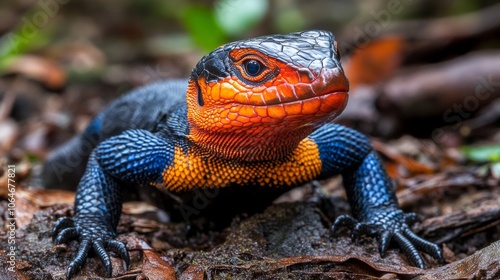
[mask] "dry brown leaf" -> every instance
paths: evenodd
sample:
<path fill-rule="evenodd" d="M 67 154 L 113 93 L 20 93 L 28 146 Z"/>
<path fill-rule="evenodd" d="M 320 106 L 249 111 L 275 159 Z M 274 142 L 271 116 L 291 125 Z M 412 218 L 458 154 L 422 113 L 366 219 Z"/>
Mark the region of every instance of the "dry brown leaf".
<path fill-rule="evenodd" d="M 75 197 L 75 192 L 71 191 L 62 190 L 54 189 L 20 189 L 18 195 L 19 198 L 24 199 L 31 202 L 35 205 L 39 207 L 48 207 L 57 204 L 64 203 L 73 204 Z"/>
<path fill-rule="evenodd" d="M 343 67 L 350 82 L 351 89 L 363 84 L 375 84 L 391 76 L 399 66 L 401 61 L 401 56 L 405 43 L 402 37 L 386 37 L 384 38 L 380 38 L 371 42 L 360 50 L 353 53 L 349 59 L 345 62 Z"/>
<path fill-rule="evenodd" d="M 390 162 L 386 164 L 387 171 L 391 177 L 401 177 L 400 170 L 400 166 L 405 167 L 407 171 L 409 171 L 411 175 L 418 174 L 430 174 L 435 172 L 437 169 L 429 164 L 419 162 L 411 158 L 400 153 L 394 149 L 383 143 L 378 141 L 372 141 L 372 144 L 375 150 L 381 153 L 388 158 L 392 160 L 392 163 Z"/>
<path fill-rule="evenodd" d="M 421 280 L 446 279 L 500 279 L 500 241 L 497 241 L 489 246 L 476 252 L 472 255 L 459 261 L 449 264 L 445 266 L 426 271 L 426 274 L 420 276 L 414 279 Z"/>
<path fill-rule="evenodd" d="M 166 279 L 164 280 L 176 279 L 175 270 L 167 262 L 162 259 L 160 255 L 154 251 L 148 250 L 143 250 L 144 258 L 142 270 L 143 275 L 144 275 L 149 279 Z"/>
<path fill-rule="evenodd" d="M 384 84 L 379 103 L 380 110 L 390 112 L 396 112 L 404 118 L 422 118 L 432 116 L 438 116 L 451 125 L 454 125 L 468 118 L 474 112 L 500 95 L 500 91 L 496 90 L 500 76 L 500 51 L 483 51 L 466 55 L 444 62 L 422 66 L 403 73 L 391 79 Z M 433 135 L 438 141 L 441 135 Z"/>
<path fill-rule="evenodd" d="M 22 228 L 29 223 L 35 213 L 39 211 L 43 207 L 47 207 L 62 203 L 73 203 L 75 194 L 73 192 L 61 190 L 33 189 L 25 187 L 21 185 L 16 187 L 16 224 L 18 228 Z"/>
<path fill-rule="evenodd" d="M 5 71 L 5 74 L 19 74 L 41 83 L 48 88 L 55 90 L 59 90 L 65 86 L 66 82 L 66 74 L 63 68 L 56 62 L 50 59 L 31 55 L 24 55 L 17 58 L 9 65 Z"/>
<path fill-rule="evenodd" d="M 286 267 L 299 264 L 312 263 L 312 264 L 319 263 L 331 262 L 336 263 L 346 263 L 354 260 L 363 262 L 363 263 L 379 272 L 401 275 L 415 275 L 422 274 L 424 270 L 414 267 L 406 265 L 397 266 L 381 263 L 372 263 L 369 259 L 360 257 L 352 257 L 348 255 L 342 255 L 338 256 L 303 256 L 287 258 L 284 258 L 277 261 L 278 266 L 282 267 Z M 359 265 L 355 267 L 357 273 L 367 273 L 367 269 Z"/>
<path fill-rule="evenodd" d="M 204 271 L 202 267 L 198 265 L 190 265 L 189 267 L 185 269 L 183 273 L 180 275 L 179 279 L 182 280 L 203 280 L 205 279 L 204 275 Z"/>

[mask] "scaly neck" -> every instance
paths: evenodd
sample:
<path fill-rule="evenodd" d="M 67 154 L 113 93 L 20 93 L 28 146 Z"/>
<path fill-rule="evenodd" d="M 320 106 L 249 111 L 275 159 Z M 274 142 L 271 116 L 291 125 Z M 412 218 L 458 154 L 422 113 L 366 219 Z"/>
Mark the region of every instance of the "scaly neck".
<path fill-rule="evenodd" d="M 188 137 L 193 143 L 197 147 L 203 152 L 213 155 L 218 155 L 223 158 L 241 161 L 257 161 L 280 160 L 284 160 L 296 149 L 300 142 L 310 134 L 315 129 L 312 127 L 304 127 L 301 129 L 282 129 L 279 132 L 273 131 L 273 133 L 263 133 L 260 131 L 259 135 L 251 134 L 251 131 L 238 133 L 208 133 L 192 128 Z"/>

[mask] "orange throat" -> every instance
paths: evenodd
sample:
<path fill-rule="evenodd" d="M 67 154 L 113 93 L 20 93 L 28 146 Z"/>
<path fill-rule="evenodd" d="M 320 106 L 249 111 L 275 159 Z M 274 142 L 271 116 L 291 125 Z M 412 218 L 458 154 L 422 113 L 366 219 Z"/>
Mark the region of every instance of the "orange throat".
<path fill-rule="evenodd" d="M 189 137 L 194 146 L 199 148 L 200 151 L 213 155 L 215 154 L 227 159 L 234 159 L 240 161 L 252 161 L 275 160 L 286 159 L 297 147 L 301 141 L 314 131 L 315 127 L 311 126 L 305 126 L 299 129 L 293 129 L 285 126 L 277 131 L 270 128 L 265 129 L 257 134 L 245 131 L 238 132 L 216 133 L 204 132 L 192 126 Z"/>

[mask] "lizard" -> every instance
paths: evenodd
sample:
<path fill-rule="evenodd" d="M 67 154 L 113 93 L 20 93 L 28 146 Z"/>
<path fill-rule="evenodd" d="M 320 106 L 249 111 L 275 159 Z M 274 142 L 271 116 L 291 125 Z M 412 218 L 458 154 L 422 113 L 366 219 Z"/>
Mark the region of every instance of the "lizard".
<path fill-rule="evenodd" d="M 380 255 L 384 255 L 390 243 L 396 243 L 414 266 L 424 268 L 425 264 L 419 250 L 425 252 L 443 262 L 442 250 L 439 246 L 416 235 L 409 227 L 417 218 L 416 214 L 403 212 L 399 207 L 392 183 L 379 157 L 373 149 L 367 136 L 350 128 L 332 122 L 344 109 L 348 100 L 349 83 L 341 65 L 338 47 L 333 34 L 322 29 L 284 34 L 270 35 L 228 43 L 205 55 L 197 64 L 187 80 L 170 80 L 151 84 L 135 90 L 115 101 L 97 116 L 82 133 L 50 155 L 44 169 L 44 178 L 50 178 L 67 171 L 69 158 L 81 165 L 86 164 L 77 189 L 73 217 L 62 217 L 54 224 L 53 235 L 56 244 L 65 243 L 74 238 L 79 241 L 78 252 L 68 267 L 66 275 L 68 279 L 77 273 L 92 250 L 105 266 L 108 278 L 113 273 L 108 251 L 113 251 L 129 265 L 129 256 L 126 246 L 115 238 L 126 186 L 134 186 L 155 202 L 188 218 L 198 210 L 211 211 L 217 215 L 224 212 L 241 211 L 260 205 L 267 205 L 284 192 L 309 182 L 341 175 L 353 216 L 343 215 L 337 217 L 332 226 L 332 233 L 342 226 L 351 228 L 353 237 L 364 233 L 378 236 Z M 209 205 L 196 209 L 191 206 L 177 208 L 176 204 L 187 205 L 199 192 L 211 192 L 215 194 Z"/>

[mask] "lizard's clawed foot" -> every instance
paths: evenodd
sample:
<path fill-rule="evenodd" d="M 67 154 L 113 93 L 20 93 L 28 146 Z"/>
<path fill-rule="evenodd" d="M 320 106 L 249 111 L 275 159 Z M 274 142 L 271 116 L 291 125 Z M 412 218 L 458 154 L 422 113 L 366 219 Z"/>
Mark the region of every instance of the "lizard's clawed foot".
<path fill-rule="evenodd" d="M 129 266 L 130 260 L 129 254 L 125 245 L 121 241 L 114 240 L 115 234 L 109 227 L 99 222 L 99 219 L 93 219 L 90 217 L 76 217 L 73 219 L 66 217 L 61 217 L 55 224 L 53 228 L 53 238 L 56 244 L 61 244 L 73 239 L 78 239 L 80 243 L 77 254 L 68 267 L 66 275 L 68 280 L 77 273 L 85 262 L 90 251 L 94 251 L 106 268 L 107 277 L 111 277 L 112 273 L 112 269 L 111 260 L 107 251 L 113 251 L 125 261 L 127 267 Z"/>
<path fill-rule="evenodd" d="M 441 263 L 443 263 L 443 257 L 441 248 L 437 245 L 422 238 L 412 232 L 409 226 L 417 220 L 416 214 L 412 213 L 405 213 L 401 210 L 396 209 L 386 210 L 376 210 L 370 215 L 370 219 L 366 219 L 359 221 L 347 215 L 342 215 L 338 217 L 332 226 L 331 231 L 333 235 L 342 226 L 349 227 L 352 231 L 351 237 L 354 241 L 361 235 L 365 234 L 370 235 L 376 235 L 379 240 L 379 250 L 382 257 L 384 257 L 390 242 L 394 241 L 407 257 L 414 266 L 424 269 L 425 265 L 422 257 L 418 250 L 428 253 L 435 258 Z"/>

